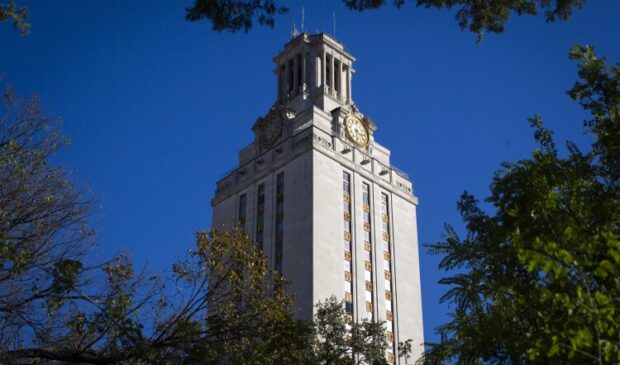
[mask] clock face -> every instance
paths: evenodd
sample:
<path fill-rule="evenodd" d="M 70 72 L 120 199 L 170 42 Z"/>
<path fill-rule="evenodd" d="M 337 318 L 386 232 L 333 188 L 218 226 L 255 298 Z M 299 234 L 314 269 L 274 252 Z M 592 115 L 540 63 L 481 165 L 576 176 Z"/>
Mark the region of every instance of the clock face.
<path fill-rule="evenodd" d="M 268 119 L 262 124 L 259 139 L 260 144 L 264 146 L 268 146 L 274 143 L 280 136 L 282 132 L 282 122 L 280 118 L 272 116 Z"/>
<path fill-rule="evenodd" d="M 369 142 L 369 136 L 367 128 L 359 117 L 350 115 L 345 118 L 345 127 L 348 137 L 356 144 L 360 146 L 365 147 Z"/>

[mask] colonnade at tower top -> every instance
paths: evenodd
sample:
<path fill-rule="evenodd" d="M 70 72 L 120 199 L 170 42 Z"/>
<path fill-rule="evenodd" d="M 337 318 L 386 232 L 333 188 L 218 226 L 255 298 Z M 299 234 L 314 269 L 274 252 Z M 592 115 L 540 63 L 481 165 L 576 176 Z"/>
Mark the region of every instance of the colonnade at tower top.
<path fill-rule="evenodd" d="M 314 95 L 322 93 L 328 95 L 344 104 L 352 104 L 352 90 L 351 83 L 354 72 L 352 64 L 355 59 L 349 54 L 339 42 L 324 34 L 311 35 L 303 33 L 286 44 L 283 51 L 273 59 L 276 64 L 275 72 L 277 76 L 277 101 L 282 102 L 303 95 Z"/>

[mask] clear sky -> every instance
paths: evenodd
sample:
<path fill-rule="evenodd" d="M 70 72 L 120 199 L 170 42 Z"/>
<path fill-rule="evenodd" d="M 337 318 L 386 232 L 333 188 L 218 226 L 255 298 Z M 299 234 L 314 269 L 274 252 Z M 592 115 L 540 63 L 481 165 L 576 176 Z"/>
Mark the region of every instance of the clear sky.
<path fill-rule="evenodd" d="M 250 127 L 274 103 L 276 91 L 272 60 L 289 38 L 293 20 L 300 26 L 301 7 L 305 5 L 305 30 L 333 33 L 333 13 L 337 14 L 336 35 L 356 58 L 352 97 L 359 108 L 377 123 L 376 140 L 392 150 L 392 163 L 410 174 L 419 200 L 418 217 L 420 244 L 440 240 L 445 222 L 463 230 L 454 204 L 464 189 L 485 198 L 492 177 L 501 162 L 523 158 L 536 148 L 526 119 L 538 112 L 560 141 L 571 139 L 586 147 L 588 140 L 582 129 L 583 112 L 564 94 L 576 80 L 576 66 L 566 57 L 572 44 L 594 44 L 598 52 L 614 62 L 620 61 L 620 1 L 591 0 L 567 22 L 546 23 L 543 17 L 512 17 L 502 35 L 489 34 L 479 46 L 473 34 L 460 31 L 452 12 L 423 9 L 408 5 L 399 10 L 389 6 L 379 11 L 360 13 L 348 11 L 336 0 L 287 1 L 292 13 L 276 19 L 275 29 L 256 28 L 247 34 L 214 33 L 208 21 L 193 23 L 184 21 L 184 10 L 193 0 L 161 1 L 19 0 L 31 10 L 32 34 L 23 38 L 7 24 L 0 25 L 0 71 L 21 95 L 38 94 L 45 110 L 64 119 L 64 131 L 73 143 L 57 156 L 57 162 L 69 168 L 78 183 L 91 189 L 98 202 L 93 221 L 100 237 L 96 255 L 109 256 L 118 251 L 128 252 L 139 264 L 147 264 L 154 270 L 163 270 L 193 245 L 193 232 L 209 228 L 215 182 L 237 164 L 237 152 L 254 139 Z M 426 340 L 437 340 L 433 329 L 447 319 L 448 307 L 438 301 L 445 289 L 436 282 L 444 274 L 436 269 L 439 258 L 426 255 L 422 247 L 421 274 Z"/>

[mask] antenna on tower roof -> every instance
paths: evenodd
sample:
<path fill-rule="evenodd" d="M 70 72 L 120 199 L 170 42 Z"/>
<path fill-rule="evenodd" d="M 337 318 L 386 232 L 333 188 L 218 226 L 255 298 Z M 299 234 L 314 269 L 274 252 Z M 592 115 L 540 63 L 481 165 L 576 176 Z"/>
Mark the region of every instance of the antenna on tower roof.
<path fill-rule="evenodd" d="M 305 32 L 304 25 L 304 8 L 302 5 L 301 16 L 301 32 L 303 33 Z"/>
<path fill-rule="evenodd" d="M 336 37 L 336 15 L 334 10 L 333 15 L 333 35 L 335 39 Z"/>

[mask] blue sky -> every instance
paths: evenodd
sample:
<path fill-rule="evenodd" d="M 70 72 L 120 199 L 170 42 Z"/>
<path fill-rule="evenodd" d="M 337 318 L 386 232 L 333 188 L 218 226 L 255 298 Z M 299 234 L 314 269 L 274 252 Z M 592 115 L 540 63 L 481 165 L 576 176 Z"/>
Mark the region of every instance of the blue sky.
<path fill-rule="evenodd" d="M 164 1 L 21 1 L 31 9 L 32 34 L 24 38 L 6 24 L 0 26 L 0 71 L 21 95 L 38 94 L 45 110 L 64 119 L 63 131 L 73 142 L 57 156 L 57 162 L 69 168 L 77 183 L 90 189 L 97 200 L 93 222 L 100 236 L 96 255 L 109 256 L 118 251 L 129 252 L 137 262 L 162 271 L 193 245 L 193 232 L 209 228 L 215 182 L 237 162 L 237 151 L 252 141 L 251 124 L 272 105 L 276 91 L 272 60 L 289 38 L 293 21 L 300 25 L 301 6 L 305 6 L 306 31 L 333 32 L 333 12 L 337 20 L 336 36 L 357 58 L 352 95 L 358 107 L 378 124 L 376 139 L 392 151 L 392 163 L 410 174 L 419 200 L 418 220 L 420 243 L 439 241 L 445 222 L 463 230 L 454 204 L 464 189 L 485 198 L 491 178 L 501 162 L 526 157 L 536 147 L 526 119 L 538 112 L 560 141 L 570 139 L 585 147 L 589 141 L 582 128 L 583 112 L 564 94 L 576 80 L 576 66 L 566 57 L 572 44 L 594 44 L 598 52 L 614 62 L 620 61 L 620 1 L 591 1 L 568 22 L 546 23 L 543 17 L 520 17 L 509 20 L 504 35 L 488 34 L 479 46 L 473 34 L 460 31 L 450 11 L 427 10 L 409 5 L 397 10 L 389 6 L 379 11 L 359 13 L 346 10 L 338 0 L 288 1 L 292 13 L 277 18 L 275 29 L 256 28 L 247 34 L 213 33 L 208 21 L 192 23 L 184 21 L 184 9 L 192 0 Z M 437 270 L 438 257 L 428 256 L 422 249 L 421 272 L 426 340 L 437 340 L 433 328 L 447 320 L 448 307 L 438 301 L 445 288 L 435 283 L 444 274 Z"/>

